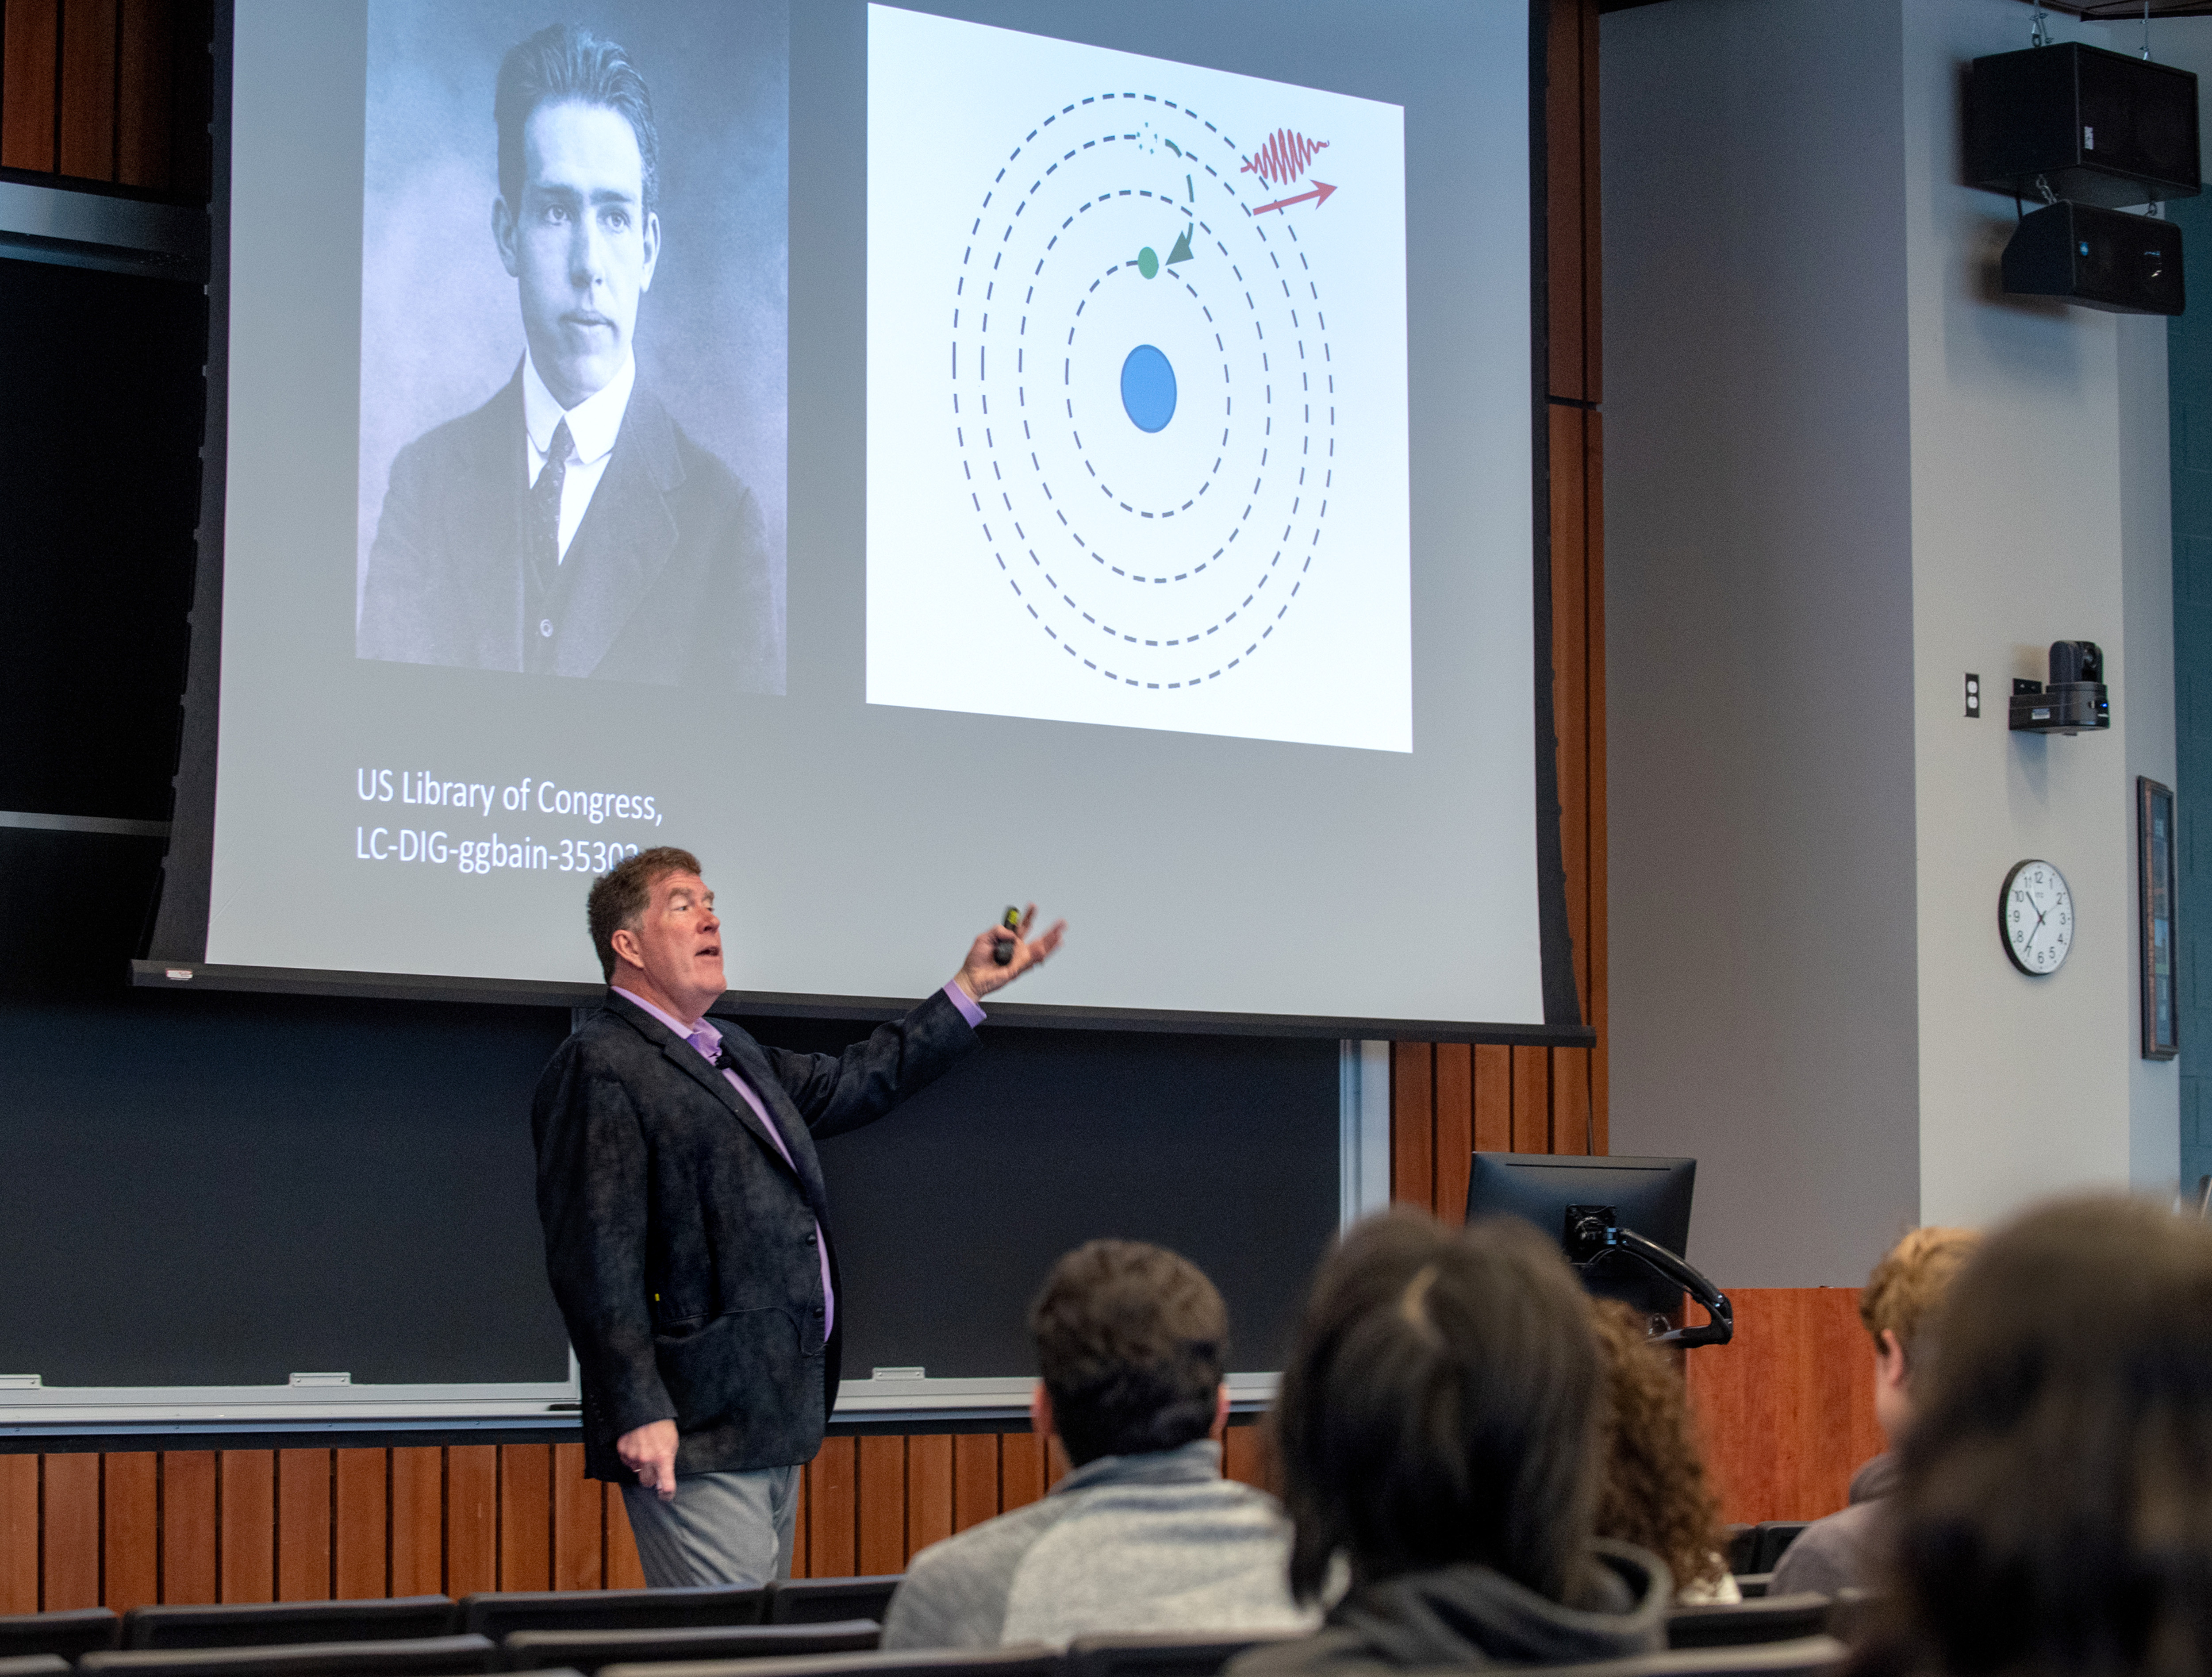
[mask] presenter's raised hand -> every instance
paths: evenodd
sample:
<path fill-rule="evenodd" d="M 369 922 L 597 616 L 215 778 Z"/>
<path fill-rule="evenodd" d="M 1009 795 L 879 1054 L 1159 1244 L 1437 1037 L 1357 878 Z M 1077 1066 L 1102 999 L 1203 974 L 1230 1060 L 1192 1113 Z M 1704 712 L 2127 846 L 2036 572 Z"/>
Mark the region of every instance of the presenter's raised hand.
<path fill-rule="evenodd" d="M 1009 935 L 1004 926 L 995 926 L 976 938 L 954 981 L 970 998 L 977 1001 L 1049 957 L 1059 948 L 1066 926 L 1063 919 L 1037 937 L 1030 936 L 1036 913 L 1034 902 L 1024 913 L 1018 929 L 1012 933 L 1013 948 L 1011 959 L 1000 965 L 994 953 Z"/>
<path fill-rule="evenodd" d="M 636 1474 L 641 1486 L 656 1491 L 662 1501 L 673 1500 L 678 1492 L 674 1467 L 678 1441 L 678 1427 L 672 1419 L 662 1419 L 647 1424 L 619 1436 L 615 1447 L 625 1467 Z"/>

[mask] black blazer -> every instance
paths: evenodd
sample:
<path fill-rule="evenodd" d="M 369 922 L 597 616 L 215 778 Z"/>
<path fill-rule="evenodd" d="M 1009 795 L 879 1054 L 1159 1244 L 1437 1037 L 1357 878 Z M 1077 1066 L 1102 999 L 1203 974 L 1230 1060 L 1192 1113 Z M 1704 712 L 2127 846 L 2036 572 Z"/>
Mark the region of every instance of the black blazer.
<path fill-rule="evenodd" d="M 525 622 L 528 500 L 520 371 L 484 406 L 420 436 L 396 457 L 370 556 L 356 637 L 357 656 L 375 659 L 660 684 L 708 680 L 724 690 L 780 694 L 784 690 L 783 641 L 761 514 L 752 492 L 718 459 L 689 439 L 641 380 L 634 387 L 608 465 L 568 550 L 550 617 Z M 553 623 L 551 636 L 538 634 L 539 621 Z"/>
<path fill-rule="evenodd" d="M 844 1309 L 827 1340 L 815 1226 L 830 1229 L 823 1181 L 812 1139 L 870 1123 L 940 1074 L 975 1044 L 975 1032 L 941 991 L 836 1056 L 766 1048 L 727 1020 L 714 1021 L 740 1075 L 773 1115 L 793 1160 L 787 1165 L 750 1108 L 696 1048 L 616 993 L 560 1047 L 540 1079 L 532 1109 L 538 1198 L 552 1287 L 581 1367 L 586 1473 L 598 1479 L 630 1482 L 613 1446 L 621 1434 L 656 1419 L 677 1420 L 679 1473 L 754 1469 L 805 1462 L 817 1451 L 839 1376 Z"/>

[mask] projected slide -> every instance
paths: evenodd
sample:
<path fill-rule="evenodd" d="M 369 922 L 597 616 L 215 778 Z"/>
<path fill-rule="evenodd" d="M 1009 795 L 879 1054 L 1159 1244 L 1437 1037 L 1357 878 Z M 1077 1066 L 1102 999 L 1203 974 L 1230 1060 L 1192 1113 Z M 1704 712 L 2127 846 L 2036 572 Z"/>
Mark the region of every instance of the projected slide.
<path fill-rule="evenodd" d="M 782 171 L 761 167 L 782 149 L 787 49 L 779 7 L 603 3 L 586 23 L 550 21 L 537 0 L 371 0 L 364 117 L 356 656 L 389 662 L 775 694 L 784 690 L 783 576 L 786 197 Z"/>
<path fill-rule="evenodd" d="M 1413 750 L 1407 477 L 1403 112 L 1399 106 L 878 5 L 869 8 L 867 699 L 872 703 L 1389 750 Z"/>

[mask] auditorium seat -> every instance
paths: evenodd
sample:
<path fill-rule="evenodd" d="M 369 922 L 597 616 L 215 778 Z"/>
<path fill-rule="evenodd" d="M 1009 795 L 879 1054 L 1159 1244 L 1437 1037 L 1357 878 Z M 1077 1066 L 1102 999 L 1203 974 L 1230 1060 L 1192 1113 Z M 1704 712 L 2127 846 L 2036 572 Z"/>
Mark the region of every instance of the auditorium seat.
<path fill-rule="evenodd" d="M 174 1650 L 333 1642 L 357 1642 L 447 1637 L 459 1631 L 459 1604 L 441 1594 L 395 1598 L 240 1604 L 144 1606 L 131 1609 L 124 1617 L 121 1647 L 131 1650 Z"/>
<path fill-rule="evenodd" d="M 1733 1603 L 1674 1607 L 1668 1618 L 1668 1646 L 1674 1650 L 1719 1648 L 1797 1640 L 1826 1633 L 1833 1603 L 1830 1596 L 1810 1593 L 1794 1593 Z"/>
<path fill-rule="evenodd" d="M 94 1650 L 113 1649 L 118 1645 L 121 1622 L 117 1614 L 106 1607 L 0 1616 L 0 1657 L 55 1655 L 70 1661 Z"/>
<path fill-rule="evenodd" d="M 754 1625 L 606 1630 L 545 1630 L 517 1631 L 505 1638 L 503 1650 L 508 1668 L 519 1671 L 567 1667 L 589 1674 L 610 1665 L 635 1662 L 698 1662 L 872 1651 L 878 1644 L 882 1628 L 875 1619 L 859 1619 L 796 1625 Z"/>
<path fill-rule="evenodd" d="M 667 1589 L 476 1593 L 461 1598 L 461 1630 L 502 1642 L 508 1635 L 523 1631 L 623 1631 L 748 1625 L 762 1623 L 764 1589 L 725 1586 L 705 1586 Z"/>
<path fill-rule="evenodd" d="M 1741 1575 L 1754 1571 L 1758 1545 L 1756 1525 L 1732 1523 L 1726 1527 L 1728 1559 L 1731 1574 Z"/>
<path fill-rule="evenodd" d="M 0 1658 L 0 1677 L 64 1677 L 71 1669 L 69 1661 L 58 1655 L 38 1654 Z"/>
<path fill-rule="evenodd" d="M 1241 1632 L 1201 1635 L 1179 1631 L 1152 1634 L 1128 1634 L 1078 1638 L 1070 1644 L 1064 1657 L 1063 1677 L 1214 1677 L 1232 1657 L 1261 1643 L 1285 1639 L 1275 1633 Z"/>
<path fill-rule="evenodd" d="M 1028 1643 L 993 1649 L 908 1651 L 814 1656 L 757 1660 L 618 1665 L 604 1668 L 599 1677 L 1058 1677 L 1060 1655 L 1044 1644 Z"/>
<path fill-rule="evenodd" d="M 180 1650 L 112 1650 L 87 1654 L 77 1664 L 80 1674 L 107 1674 L 109 1677 L 454 1677 L 497 1669 L 497 1650 L 480 1635 L 453 1635 L 437 1638 Z"/>
<path fill-rule="evenodd" d="M 1772 1573 L 1735 1573 L 1734 1579 L 1741 1598 L 1746 1601 L 1764 1598 L 1770 1593 Z"/>
<path fill-rule="evenodd" d="M 1841 1669 L 1850 1650 L 1833 1637 L 1823 1635 L 1790 1641 L 1742 1646 L 1694 1649 L 1602 1662 L 1546 1668 L 1543 1677 L 1829 1677 Z"/>
<path fill-rule="evenodd" d="M 1753 1528 L 1754 1546 L 1752 1564 L 1739 1570 L 1753 1573 L 1771 1573 L 1785 1551 L 1809 1522 L 1802 1521 L 1770 1521 L 1760 1522 Z"/>
<path fill-rule="evenodd" d="M 884 1620 L 893 1593 L 902 1580 L 902 1574 L 775 1581 L 768 1585 L 768 1598 L 761 1622 L 773 1624 L 796 1624 L 838 1621 L 863 1618 Z"/>

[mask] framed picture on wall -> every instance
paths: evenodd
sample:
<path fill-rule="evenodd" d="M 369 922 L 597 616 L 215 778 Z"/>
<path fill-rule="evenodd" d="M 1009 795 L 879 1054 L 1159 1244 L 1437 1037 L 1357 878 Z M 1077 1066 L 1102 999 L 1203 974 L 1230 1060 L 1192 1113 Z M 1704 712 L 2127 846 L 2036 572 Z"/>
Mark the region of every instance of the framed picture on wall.
<path fill-rule="evenodd" d="M 2142 1002 L 2142 1056 L 2152 1059 L 2172 1059 L 2179 1053 L 2175 951 L 2176 914 L 2178 907 L 2174 795 L 2171 788 L 2148 779 L 2138 777 L 2138 867 Z"/>

